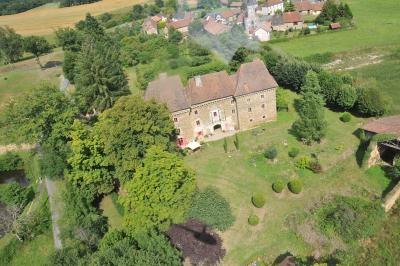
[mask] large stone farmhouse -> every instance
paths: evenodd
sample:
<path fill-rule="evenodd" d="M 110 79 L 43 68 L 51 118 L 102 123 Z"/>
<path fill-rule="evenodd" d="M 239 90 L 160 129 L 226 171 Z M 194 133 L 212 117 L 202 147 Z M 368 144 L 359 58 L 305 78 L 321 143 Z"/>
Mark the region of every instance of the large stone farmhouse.
<path fill-rule="evenodd" d="M 178 146 L 185 147 L 190 141 L 203 139 L 211 136 L 215 139 L 224 136 L 224 132 L 249 129 L 268 121 L 276 120 L 276 89 L 278 85 L 261 60 L 257 59 L 253 62 L 242 64 L 236 73 L 231 75 L 224 71 L 194 77 L 188 81 L 186 89 L 178 76 L 168 76 L 162 73 L 159 78 L 149 83 L 145 96 L 146 100 L 154 99 L 159 102 L 165 103 L 172 114 L 173 121 L 178 132 Z"/>

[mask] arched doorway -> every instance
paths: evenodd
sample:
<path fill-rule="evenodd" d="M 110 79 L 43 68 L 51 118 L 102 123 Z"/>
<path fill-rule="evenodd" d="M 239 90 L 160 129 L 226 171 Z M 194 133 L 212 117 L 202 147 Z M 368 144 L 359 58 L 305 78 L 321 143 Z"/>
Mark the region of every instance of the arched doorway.
<path fill-rule="evenodd" d="M 222 132 L 222 129 L 221 124 L 217 124 L 213 126 L 214 134 Z"/>

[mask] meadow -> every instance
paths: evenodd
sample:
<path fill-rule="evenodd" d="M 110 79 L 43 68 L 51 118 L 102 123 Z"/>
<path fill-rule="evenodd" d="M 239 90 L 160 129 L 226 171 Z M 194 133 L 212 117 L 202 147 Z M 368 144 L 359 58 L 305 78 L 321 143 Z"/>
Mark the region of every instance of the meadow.
<path fill-rule="evenodd" d="M 49 35 L 55 30 L 61 27 L 71 27 L 77 22 L 83 19 L 88 12 L 95 16 L 102 14 L 106 12 L 111 12 L 122 9 L 131 8 L 133 5 L 147 2 L 147 0 L 103 0 L 95 3 L 64 8 L 59 8 L 57 4 L 49 4 L 19 14 L 4 16 L 0 16 L 0 26 L 4 26 L 7 25 L 15 29 L 19 34 L 26 35 Z"/>
<path fill-rule="evenodd" d="M 272 46 L 283 50 L 296 56 L 303 57 L 318 53 L 324 53 L 329 52 L 334 53 L 396 44 L 400 44 L 400 34 L 397 33 L 400 26 L 399 12 L 400 10 L 400 2 L 397 0 L 345 0 L 350 6 L 354 16 L 355 29 L 349 30 L 331 32 L 293 39 L 282 42 L 272 44 Z"/>
<path fill-rule="evenodd" d="M 58 86 L 60 81 L 60 76 L 62 73 L 61 63 L 63 59 L 63 52 L 57 48 L 53 53 L 41 57 L 40 59 L 45 68 L 41 70 L 35 59 L 29 59 L 11 65 L 1 66 L 0 69 L 0 109 L 6 103 L 8 102 L 11 97 L 18 95 L 35 87 L 44 82 L 47 82 Z"/>
<path fill-rule="evenodd" d="M 290 216 L 306 211 L 325 197 L 336 194 L 357 196 L 374 195 L 379 198 L 389 182 L 383 171 L 374 171 L 367 176 L 365 170 L 359 167 L 355 155 L 359 142 L 354 133 L 364 121 L 359 118 L 355 118 L 349 123 L 344 123 L 339 120 L 340 113 L 335 113 L 326 109 L 326 117 L 328 121 L 328 132 L 326 138 L 319 144 L 307 146 L 298 141 L 290 132 L 290 128 L 297 115 L 293 108 L 288 112 L 279 112 L 277 121 L 265 124 L 259 128 L 239 133 L 240 148 L 237 152 L 233 144 L 233 137 L 228 138 L 228 153 L 224 152 L 222 140 L 214 142 L 206 143 L 200 151 L 186 157 L 186 162 L 197 172 L 197 181 L 200 188 L 208 186 L 216 186 L 224 197 L 229 201 L 236 219 L 235 224 L 222 235 L 227 254 L 223 261 L 223 265 L 246 265 L 259 256 L 267 257 L 270 262 L 278 256 L 288 251 L 298 256 L 307 256 L 316 252 L 323 254 L 328 250 L 314 242 L 303 238 L 288 226 Z M 302 170 L 295 167 L 295 159 L 288 157 L 288 150 L 293 147 L 299 147 L 301 152 L 297 158 L 307 155 L 317 157 L 324 169 L 323 173 L 315 174 L 308 170 Z M 296 178 L 300 179 L 304 185 L 303 191 L 300 195 L 291 194 L 287 188 L 280 194 L 274 193 L 271 187 L 274 181 L 281 180 L 285 183 Z M 260 209 L 254 208 L 251 203 L 251 196 L 257 192 L 262 193 L 266 198 L 266 205 Z M 273 162 L 266 159 L 263 155 L 264 150 L 271 145 L 275 146 L 278 150 L 277 160 Z M 260 217 L 260 224 L 253 227 L 249 225 L 247 219 L 253 212 Z M 289 97 L 295 98 L 294 93 L 288 92 Z"/>

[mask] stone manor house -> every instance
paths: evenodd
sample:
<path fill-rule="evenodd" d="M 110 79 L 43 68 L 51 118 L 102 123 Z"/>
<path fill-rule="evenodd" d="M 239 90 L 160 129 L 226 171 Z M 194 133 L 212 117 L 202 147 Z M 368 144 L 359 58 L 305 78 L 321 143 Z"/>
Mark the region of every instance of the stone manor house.
<path fill-rule="evenodd" d="M 224 136 L 224 132 L 249 129 L 268 121 L 276 120 L 276 89 L 278 85 L 261 60 L 257 59 L 252 62 L 242 64 L 236 73 L 231 75 L 224 71 L 194 77 L 188 81 L 185 89 L 179 76 L 168 76 L 164 73 L 160 75 L 158 79 L 150 82 L 145 94 L 145 100 L 153 100 L 166 104 L 172 115 L 173 121 L 178 133 L 178 145 L 183 148 L 192 140 L 201 140 L 210 136 L 214 139 Z"/>

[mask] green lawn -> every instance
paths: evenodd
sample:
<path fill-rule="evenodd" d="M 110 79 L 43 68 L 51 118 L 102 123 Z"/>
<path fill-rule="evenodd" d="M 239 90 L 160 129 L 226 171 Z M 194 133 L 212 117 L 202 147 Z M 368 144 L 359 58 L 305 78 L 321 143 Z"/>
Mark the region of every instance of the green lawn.
<path fill-rule="evenodd" d="M 374 173 L 374 178 L 366 177 L 364 171 L 358 167 L 354 154 L 359 142 L 357 138 L 353 133 L 359 126 L 363 120 L 355 118 L 348 124 L 342 123 L 339 119 L 340 114 L 326 110 L 326 115 L 329 123 L 328 134 L 321 144 L 306 146 L 297 141 L 288 131 L 296 117 L 296 113 L 292 110 L 288 113 L 279 113 L 277 121 L 265 124 L 258 129 L 239 133 L 240 151 L 235 151 L 232 137 L 228 139 L 228 154 L 224 152 L 222 140 L 205 144 L 201 151 L 186 157 L 186 162 L 197 172 L 197 181 L 200 188 L 212 185 L 217 186 L 230 203 L 236 218 L 234 225 L 222 235 L 227 253 L 222 265 L 243 265 L 256 256 L 262 255 L 272 260 L 282 253 L 289 251 L 297 255 L 310 255 L 313 251 L 312 244 L 306 242 L 294 232 L 290 230 L 286 224 L 288 215 L 303 211 L 322 197 L 331 194 L 342 194 L 363 195 L 366 191 L 380 196 L 387 181 L 383 172 Z M 301 148 L 300 156 L 314 154 L 318 157 L 325 170 L 322 174 L 314 174 L 307 170 L 299 170 L 294 167 L 294 160 L 287 155 L 289 148 L 294 146 Z M 299 195 L 290 194 L 286 188 L 281 195 L 276 195 L 271 188 L 273 182 L 279 179 L 286 181 L 300 177 L 304 184 L 304 191 Z M 261 192 L 266 196 L 267 202 L 264 208 L 255 210 L 250 201 L 253 192 Z M 276 162 L 270 162 L 263 158 L 262 153 L 270 145 L 276 146 L 279 152 Z M 247 218 L 252 213 L 256 213 L 261 219 L 259 226 L 251 227 L 247 222 Z"/>
<path fill-rule="evenodd" d="M 316 35 L 290 40 L 286 42 L 276 43 L 272 45 L 294 55 L 304 57 L 312 54 L 319 53 L 331 52 L 335 53 L 345 51 L 369 48 L 374 47 L 391 45 L 400 43 L 400 36 L 399 32 L 400 24 L 399 14 L 400 10 L 400 4 L 398 0 L 346 0 L 345 2 L 349 3 L 354 15 L 354 20 L 356 27 L 354 30 L 334 32 Z"/>
<path fill-rule="evenodd" d="M 48 262 L 48 258 L 54 250 L 52 232 L 51 227 L 46 233 L 38 236 L 33 240 L 29 242 L 24 243 L 18 251 L 18 255 L 11 261 L 10 266 L 40 266 L 44 265 Z"/>
<path fill-rule="evenodd" d="M 0 108 L 12 97 L 22 93 L 31 89 L 43 82 L 49 82 L 57 86 L 59 85 L 59 77 L 62 73 L 61 67 L 59 66 L 48 68 L 41 70 L 34 59 L 22 61 L 14 64 L 0 67 Z M 63 55 L 60 51 L 56 50 L 55 52 L 41 57 L 41 61 L 44 66 L 49 62 L 58 62 L 62 61 Z"/>
<path fill-rule="evenodd" d="M 381 63 L 377 64 L 373 64 L 352 70 L 349 71 L 349 73 L 356 77 L 359 77 L 365 79 L 374 78 L 377 82 L 377 87 L 381 89 L 384 93 L 391 101 L 390 111 L 389 114 L 400 114 L 400 45 L 399 45 L 396 52 L 394 52 L 384 57 Z"/>

